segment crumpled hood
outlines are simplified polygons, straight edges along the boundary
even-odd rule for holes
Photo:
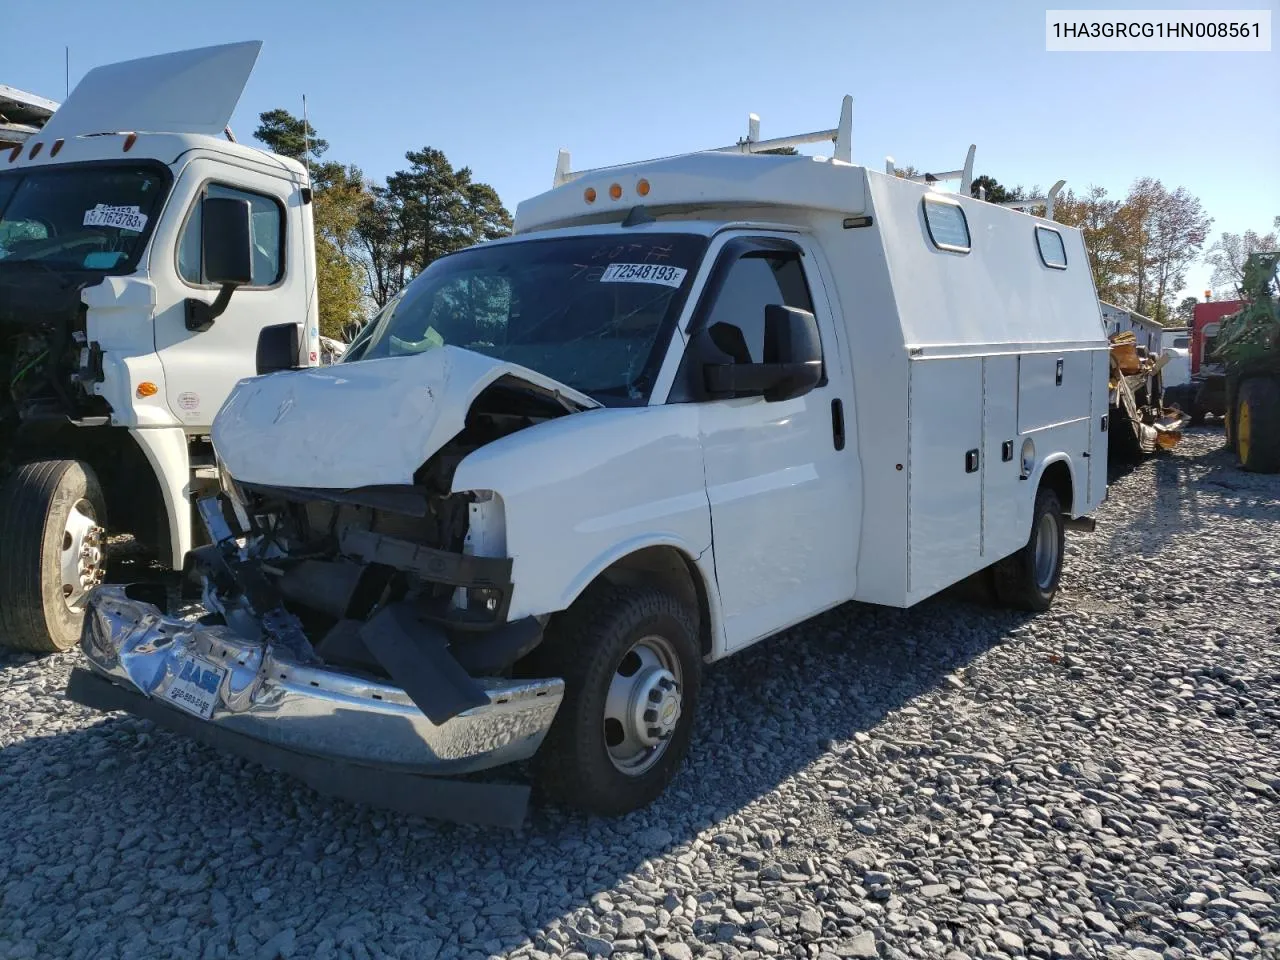
[[[569,404],[585,409],[601,406],[590,397],[526,368],[449,345],[418,354],[278,373],[240,381],[216,417],[211,430],[215,450],[233,477],[243,482],[276,486],[331,489],[348,489],[376,485],[412,484],[415,472],[432,455],[463,430],[469,408],[480,393],[500,378],[511,377],[540,390],[556,393]]]

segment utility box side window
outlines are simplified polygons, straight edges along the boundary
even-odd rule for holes
[[[966,218],[963,210],[958,204],[927,195],[923,200],[925,220],[930,239],[936,248],[950,252],[967,253],[971,250],[971,240]]]
[[[210,182],[198,196],[184,227],[178,250],[178,270],[182,279],[193,285],[206,285],[202,269],[201,230],[201,200],[205,197],[222,197],[244,200],[250,202],[253,249],[252,281],[249,287],[272,287],[283,280],[285,239],[284,209],[277,200],[262,194],[241,190]]]
[[[1038,225],[1035,229],[1036,239],[1041,259],[1045,266],[1055,269],[1065,269],[1067,265],[1067,258],[1065,248],[1061,234],[1058,231]]]

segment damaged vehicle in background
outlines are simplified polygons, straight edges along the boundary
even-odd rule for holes
[[[603,815],[647,805],[668,786],[690,744],[703,666],[850,599],[906,607],[980,572],[1009,607],[1044,611],[1057,593],[1067,528],[1082,527],[1104,497],[1109,355],[1079,231],[932,186],[870,171],[849,162],[850,99],[836,130],[573,175],[562,156],[554,190],[519,205],[514,236],[437,259],[357,336],[339,364],[242,380],[212,424],[222,493],[197,504],[211,541],[194,552],[207,614],[197,622],[166,616],[144,587],[101,587],[92,595],[82,647],[92,669],[74,671],[68,696],[101,709],[127,709],[346,795],[412,810],[449,794],[472,820],[483,816],[457,776],[532,757],[536,780],[550,797]],[[773,147],[835,139],[835,157],[741,156]]]

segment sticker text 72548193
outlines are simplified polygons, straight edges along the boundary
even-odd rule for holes
[[[634,282],[659,284],[675,288],[679,287],[687,273],[686,268],[659,264],[625,263],[611,263],[600,277],[600,282]]]

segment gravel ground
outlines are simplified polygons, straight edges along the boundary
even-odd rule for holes
[[[711,669],[692,756],[671,791],[653,808],[613,823],[538,809],[520,834],[434,824],[327,801],[307,789],[124,716],[94,716],[60,696],[73,657],[0,657],[0,957],[550,957],[916,957],[1280,957],[1280,477],[1251,477],[1231,467],[1215,430],[1194,431],[1175,451],[1116,480],[1093,535],[1071,534],[1063,594],[1050,614],[1023,618],[951,595],[904,612],[849,605]]]

